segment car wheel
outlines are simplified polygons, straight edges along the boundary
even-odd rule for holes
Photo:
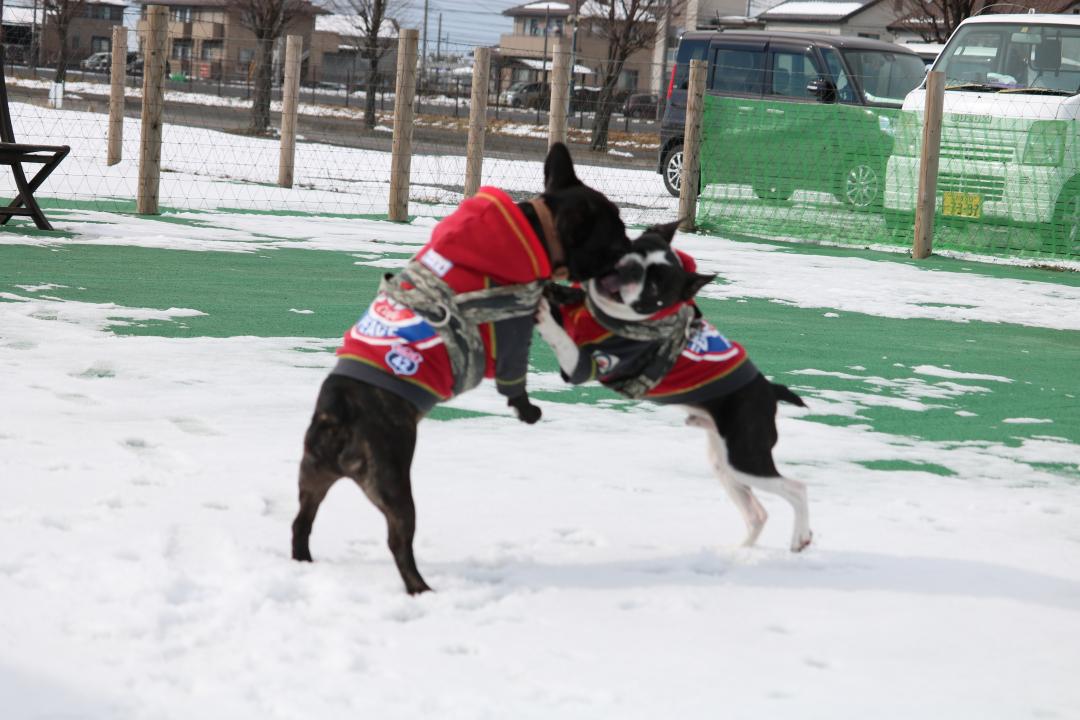
[[[861,210],[867,210],[880,206],[882,197],[882,171],[868,161],[860,160],[850,166],[841,179],[838,199],[854,209]]]
[[[1055,206],[1054,216],[1052,221],[1044,233],[1043,251],[1059,253],[1073,253],[1080,249],[1080,181],[1074,181],[1067,184],[1065,188],[1061,193]]]
[[[775,201],[785,201],[789,199],[793,193],[793,189],[778,182],[774,182],[770,184],[757,184],[753,185],[753,190],[756,196],[762,200]]]
[[[683,151],[683,144],[680,142],[675,144],[668,150],[663,163],[663,173],[664,183],[667,190],[672,196],[678,197],[680,193],[682,178],[684,160]]]

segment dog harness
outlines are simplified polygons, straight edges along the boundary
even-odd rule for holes
[[[577,367],[563,378],[576,385],[595,378],[604,385],[627,397],[648,399],[660,403],[695,403],[731,393],[753,380],[759,373],[740,344],[730,341],[702,317],[692,301],[680,303],[639,322],[624,321],[606,315],[586,296],[586,300],[560,306],[561,325],[581,351]],[[680,252],[679,256],[687,270],[693,271],[696,265],[691,257]]]
[[[545,281],[552,273],[545,249],[522,212],[503,191],[485,186],[433,229],[432,238],[399,274],[385,276],[373,304],[345,335],[333,374],[342,374],[387,389],[414,403],[422,412],[479,384],[483,377],[494,377],[500,394],[513,398],[524,392],[534,313]]]

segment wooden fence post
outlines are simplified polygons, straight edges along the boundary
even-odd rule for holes
[[[302,55],[303,37],[298,35],[289,35],[287,38],[283,85],[282,89],[283,103],[281,118],[279,167],[278,186],[289,188],[293,186],[297,118]]]
[[[924,122],[912,255],[913,259],[924,259],[932,253],[932,247],[935,215],[937,179],[939,165],[941,130],[943,114],[944,74],[940,71],[928,72],[925,97]]]
[[[388,216],[391,221],[403,222],[407,219],[408,213],[413,121],[413,102],[415,97],[417,52],[419,30],[409,28],[400,31],[397,64],[397,75],[394,106],[394,119]]]
[[[158,214],[165,70],[166,61],[165,52],[167,33],[167,7],[151,4],[147,9],[147,35],[144,47],[143,101],[141,116],[141,136],[137,207],[138,214]]]
[[[688,88],[683,147],[683,162],[679,201],[680,230],[691,231],[696,228],[696,212],[698,192],[700,180],[700,153],[706,69],[706,62],[702,60],[691,60],[690,65],[689,86]]]
[[[490,66],[490,49],[478,47],[474,51],[474,62],[471,94],[469,128],[464,189],[464,195],[467,199],[476,193],[481,183],[486,124],[486,119]]]
[[[111,59],[109,116],[107,150],[107,166],[117,165],[122,159],[122,150],[125,90],[126,61],[127,57],[127,28],[121,25],[114,25],[112,29],[112,54]]]
[[[565,37],[559,36],[555,41],[553,53],[553,69],[550,84],[549,141],[549,147],[557,142],[566,142],[567,132],[567,113],[569,97],[570,71],[570,54],[568,44]]]

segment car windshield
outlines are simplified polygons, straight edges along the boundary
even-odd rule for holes
[[[916,55],[874,50],[844,50],[843,54],[849,66],[858,79],[867,103],[900,107],[907,94],[921,83],[925,75],[926,67],[922,60]]]
[[[1003,92],[1071,96],[1080,92],[1080,28],[1061,25],[983,24],[976,23],[961,27],[947,45],[934,69],[944,72],[947,90]]]

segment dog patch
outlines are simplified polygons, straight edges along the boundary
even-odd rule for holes
[[[350,331],[353,339],[370,344],[381,345],[395,344],[404,341],[417,343],[436,338],[436,332],[430,324],[407,307],[389,298],[385,294],[379,293],[373,303]]]
[[[434,272],[438,277],[443,278],[453,267],[453,262],[447,259],[436,251],[432,249],[428,249],[420,258],[420,262]]]
[[[422,354],[411,348],[406,345],[393,345],[385,356],[385,362],[396,375],[412,376],[417,373],[423,360]]]
[[[593,358],[597,368],[599,375],[603,376],[609,374],[619,362],[619,358],[610,354],[597,351],[593,353]]]
[[[739,354],[740,350],[729,341],[714,327],[706,321],[700,329],[691,336],[684,353],[689,355],[692,359],[719,362],[727,360]]]

